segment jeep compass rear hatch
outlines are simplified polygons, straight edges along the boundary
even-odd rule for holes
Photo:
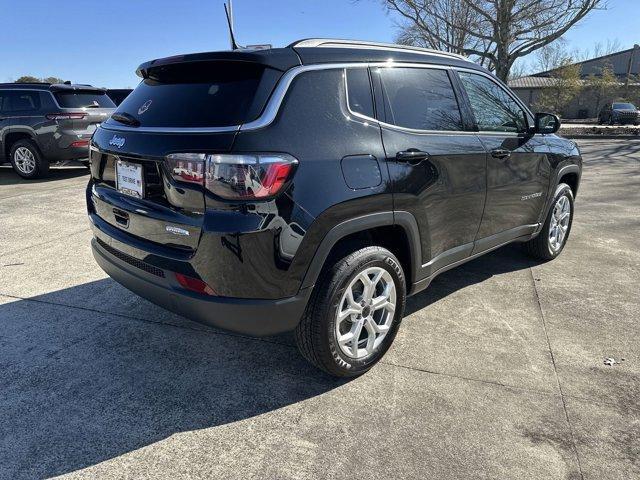
[[[185,251],[192,251],[197,247],[205,208],[205,196],[212,193],[205,188],[204,158],[213,154],[222,154],[230,151],[239,125],[258,118],[283,72],[279,69],[249,61],[237,61],[248,55],[221,52],[217,56],[238,58],[199,58],[199,54],[151,62],[140,67],[138,71],[144,79],[94,135],[91,148],[93,206],[97,215],[110,224],[142,240]]]

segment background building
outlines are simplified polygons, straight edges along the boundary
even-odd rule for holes
[[[558,108],[560,114],[565,118],[574,119],[583,119],[597,117],[599,111],[606,103],[616,100],[626,100],[640,106],[640,46],[635,44],[634,48],[572,64],[578,67],[579,77],[575,79],[575,94],[565,104]],[[562,77],[562,68],[559,68],[522,77],[509,81],[509,85],[519,97],[534,110],[539,110],[546,91],[548,95],[568,80]]]

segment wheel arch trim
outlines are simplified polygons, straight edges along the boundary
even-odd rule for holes
[[[420,237],[416,220],[411,213],[403,211],[396,212],[388,211],[369,214],[346,220],[333,227],[325,236],[318,247],[313,257],[302,282],[301,289],[308,288],[314,286],[331,251],[338,242],[349,235],[373,229],[378,227],[398,225],[405,231],[409,245],[409,256],[411,264],[411,278],[406,282],[410,286],[415,280],[416,275],[421,269],[421,248]]]
[[[11,126],[8,130],[4,135],[3,139],[3,146],[7,151],[7,155],[9,155],[9,151],[10,149],[7,143],[7,137],[11,137],[12,135],[19,134],[23,135],[25,139],[32,141],[41,152],[42,148],[35,132],[33,129],[31,129],[19,126],[17,127]]]

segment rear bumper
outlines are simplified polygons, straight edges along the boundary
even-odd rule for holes
[[[159,306],[195,321],[212,326],[246,335],[257,336],[272,335],[292,330],[296,327],[305,309],[311,289],[302,290],[297,296],[278,300],[244,299],[200,295],[182,289],[175,279],[173,272],[162,269],[140,260],[134,261],[125,254],[116,256],[117,248],[109,245],[108,250],[102,246],[106,239],[99,243],[96,237],[92,241],[93,255],[100,266],[110,277],[131,291]]]
[[[44,157],[50,162],[57,162],[88,159],[89,155],[89,150],[88,146],[75,147],[71,146],[63,147],[56,145],[49,144],[42,148]],[[89,139],[75,137],[69,139],[69,146],[72,141],[78,141],[89,140]]]

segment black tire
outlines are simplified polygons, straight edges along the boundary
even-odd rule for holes
[[[16,141],[11,147],[10,154],[11,165],[16,173],[23,178],[28,179],[34,179],[46,177],[49,172],[49,162],[45,159],[43,157],[35,143],[33,141],[26,139]],[[31,154],[35,161],[35,165],[32,171],[23,171],[17,164],[16,152],[20,149],[27,149]]]
[[[402,319],[406,300],[406,289],[404,273],[399,261],[389,250],[378,246],[367,246],[347,255],[343,255],[325,267],[319,281],[315,287],[304,315],[295,332],[296,343],[301,353],[311,364],[335,377],[353,377],[363,374],[375,365],[384,355],[393,341]],[[345,290],[356,276],[369,267],[380,267],[390,274],[396,289],[396,304],[389,330],[378,346],[369,354],[362,358],[353,358],[346,355],[338,344],[336,329],[338,308]]]
[[[570,235],[574,212],[574,198],[573,193],[569,185],[562,183],[557,188],[543,227],[540,233],[534,238],[523,244],[528,254],[532,257],[539,260],[551,260],[557,257],[563,250]],[[551,226],[555,206],[561,197],[567,197],[570,205],[570,214],[568,227],[560,248],[553,250],[549,237],[549,233]]]

